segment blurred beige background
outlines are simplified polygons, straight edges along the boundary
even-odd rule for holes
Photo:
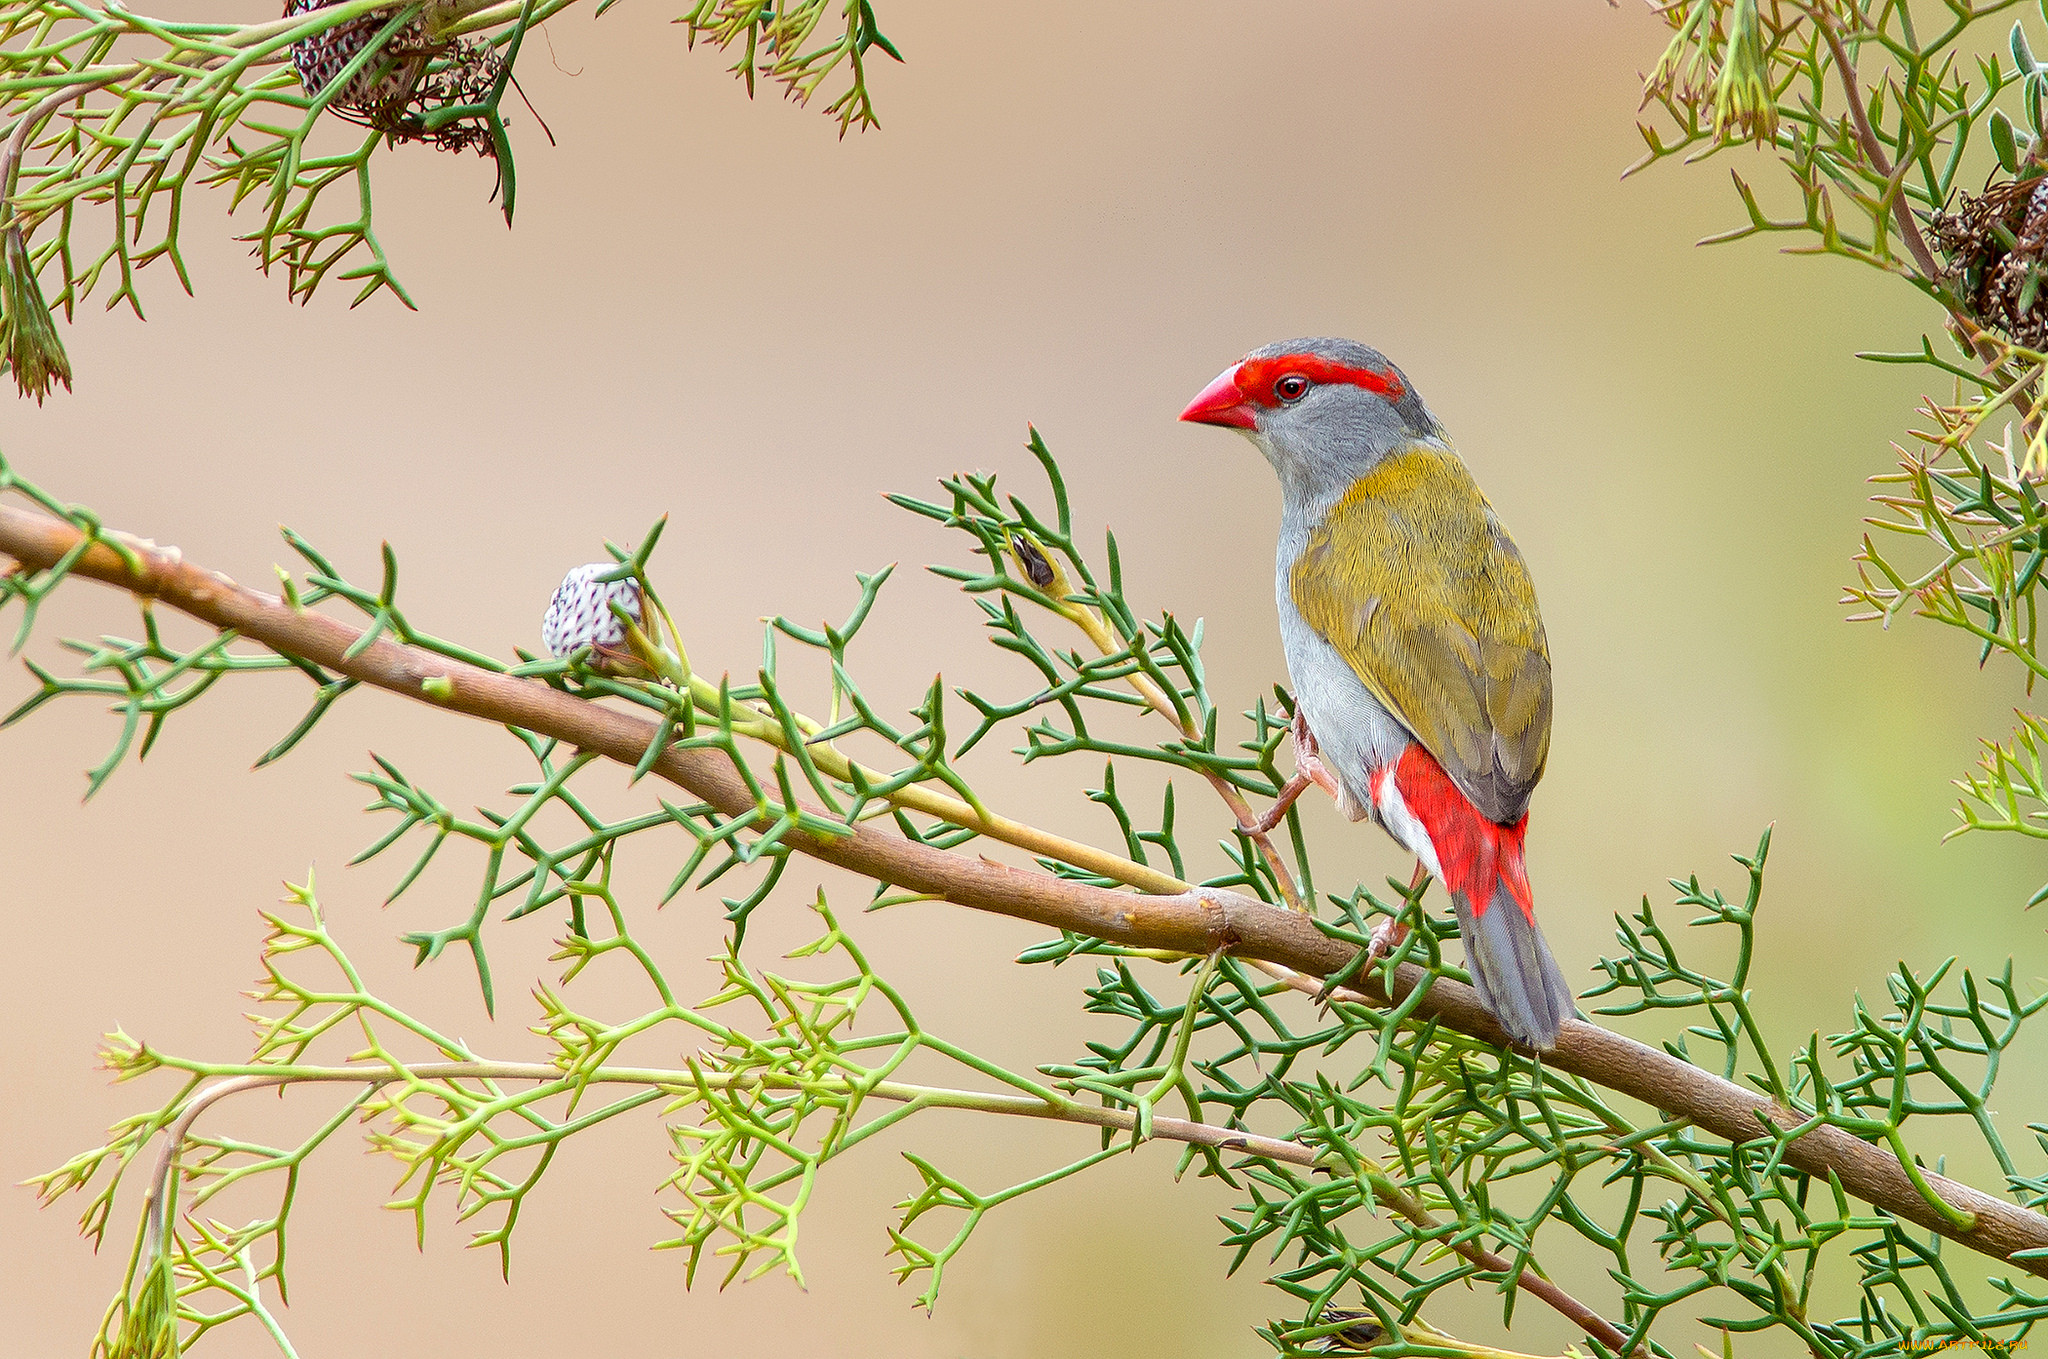
[[[568,14],[521,66],[559,148],[520,115],[517,230],[487,202],[490,166],[409,148],[378,179],[381,236],[422,311],[333,287],[302,310],[226,241],[219,195],[196,199],[186,237],[198,298],[151,270],[148,324],[95,310],[68,332],[78,392],[0,408],[0,448],[53,491],[245,580],[268,580],[288,522],[366,580],[388,536],[415,622],[499,653],[536,642],[539,611],[562,571],[675,511],[658,563],[700,669],[753,669],[761,614],[841,617],[857,570],[903,561],[862,654],[873,691],[907,705],[930,679],[1023,684],[982,642],[973,604],[912,569],[962,548],[879,498],[978,466],[1036,485],[1022,435],[1034,420],[1067,466],[1081,523],[1117,526],[1134,599],[1206,620],[1215,690],[1241,708],[1283,674],[1269,590],[1277,491],[1249,448],[1171,417],[1229,359],[1278,336],[1350,333],[1393,354],[1448,424],[1525,551],[1541,588],[1557,670],[1556,741],[1531,843],[1535,881],[1559,955],[1583,967],[1611,942],[1611,917],[1688,872],[1737,887],[1728,856],[1777,823],[1759,992],[1786,1038],[1839,1025],[1897,958],[2016,959],[2030,985],[2048,957],[2024,903],[2045,865],[2018,840],[1939,841],[1976,736],[2007,731],[2020,680],[1927,625],[1848,627],[1837,604],[1873,474],[1919,395],[1916,374],[1855,362],[1851,350],[1909,347],[1931,313],[1858,270],[1691,241],[1735,219],[1725,169],[1666,167],[1626,185],[1639,71],[1665,39],[1638,4],[878,4],[909,64],[874,68],[883,128],[838,142],[821,114],[744,96],[713,51],[688,53],[664,6],[635,0],[600,20]],[[619,1125],[570,1148],[528,1207],[508,1287],[444,1210],[416,1254],[407,1219],[380,1210],[392,1169],[339,1144],[313,1164],[300,1205],[290,1323],[302,1355],[468,1353],[1192,1356],[1266,1353],[1249,1328],[1286,1310],[1252,1262],[1225,1283],[1213,1183],[1170,1184],[1170,1150],[1128,1158],[990,1217],[928,1319],[886,1273],[886,1206],[915,1187],[897,1146],[939,1150],[948,1169],[986,1187],[1085,1145],[1080,1135],[958,1118],[834,1166],[802,1231],[809,1291],[780,1278],[687,1295],[651,1190],[669,1165],[652,1122]],[[87,807],[77,799],[115,726],[78,701],[0,735],[0,863],[11,943],[0,957],[2,1181],[52,1167],[159,1090],[109,1087],[92,1065],[96,1034],[119,1025],[159,1046],[228,1060],[243,1052],[261,909],[316,864],[333,922],[380,985],[492,1051],[523,1052],[553,921],[498,927],[499,1020],[486,1021],[461,958],[414,973],[396,935],[463,912],[476,860],[451,852],[398,907],[379,907],[401,864],[342,865],[383,830],[346,776],[373,746],[458,806],[494,799],[523,772],[502,738],[372,694],[349,701],[284,765],[248,766],[303,710],[304,683],[277,677],[197,707]],[[1101,1027],[1077,1013],[1082,970],[1023,971],[1008,961],[1040,932],[934,905],[856,922],[934,1028],[1014,1063],[1070,1059]],[[94,1258],[61,1209],[0,1192],[0,1303],[9,1354],[80,1354],[120,1274],[131,1216]],[[983,791],[1072,834],[1104,835],[1108,819],[1077,794],[1100,769],[979,760]],[[647,927],[680,978],[710,990],[717,904],[684,897]],[[1313,809],[1324,886],[1406,870],[1390,843]],[[124,600],[79,588],[49,613],[34,654],[51,659],[56,636],[134,631]],[[798,865],[764,930],[797,939],[796,907],[822,882],[851,907],[858,891]],[[1436,1321],[1498,1343],[1493,1301],[1478,1293]],[[1524,1306],[1513,1346],[1559,1346],[1564,1328]],[[2040,1107],[2041,1065],[2011,1072],[2008,1108]],[[0,675],[0,707],[30,691],[15,667]],[[266,1353],[252,1330],[206,1352]],[[332,1106],[295,1095],[270,1121]]]

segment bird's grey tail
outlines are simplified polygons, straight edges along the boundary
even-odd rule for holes
[[[1457,900],[1456,907],[1471,976],[1481,1003],[1517,1045],[1540,1052],[1555,1047],[1563,1020],[1575,1012],[1574,996],[1539,930],[1501,882],[1484,912],[1473,912],[1465,901]]]

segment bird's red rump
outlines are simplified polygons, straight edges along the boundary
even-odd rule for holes
[[[1411,743],[1394,768],[1395,785],[1410,812],[1421,822],[1437,855],[1446,887],[1470,906],[1475,915],[1483,915],[1492,902],[1496,885],[1502,885],[1533,925],[1533,899],[1523,854],[1527,815],[1508,827],[1491,822],[1472,805],[1434,758],[1418,743]]]
[[[1246,398],[1268,408],[1282,404],[1274,390],[1275,381],[1290,374],[1298,374],[1318,384],[1350,384],[1380,395],[1390,402],[1399,401],[1405,394],[1405,386],[1393,371],[1345,365],[1312,353],[1246,359],[1236,369],[1236,381]]]

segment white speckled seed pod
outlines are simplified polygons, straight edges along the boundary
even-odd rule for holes
[[[638,583],[630,577],[604,583],[597,578],[617,569],[618,564],[610,561],[579,566],[568,573],[554,594],[542,623],[542,641],[554,657],[565,657],[588,645],[602,650],[622,648],[625,644],[625,628],[608,606],[614,599],[636,623],[643,620],[641,593]]]
[[[401,109],[424,74],[429,58],[426,23],[415,17],[388,43],[389,61],[374,59],[332,100],[335,108],[370,114]],[[394,16],[395,8],[377,11],[293,44],[290,52],[303,89],[309,97],[319,94]],[[334,4],[338,0],[287,0],[283,17],[294,18]]]

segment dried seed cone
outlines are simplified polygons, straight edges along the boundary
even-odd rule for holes
[[[555,592],[542,623],[542,641],[552,655],[562,659],[588,646],[601,656],[627,659],[625,626],[609,607],[613,600],[637,623],[644,620],[642,593],[638,583],[630,578],[604,582],[598,578],[619,568],[616,562],[602,562],[571,569]]]
[[[2048,348],[2048,178],[2036,177],[1990,185],[1981,196],[1964,196],[1956,210],[1939,214],[1930,223],[1934,242],[1947,258],[1948,279],[1976,317],[2016,343],[2036,350]]]

